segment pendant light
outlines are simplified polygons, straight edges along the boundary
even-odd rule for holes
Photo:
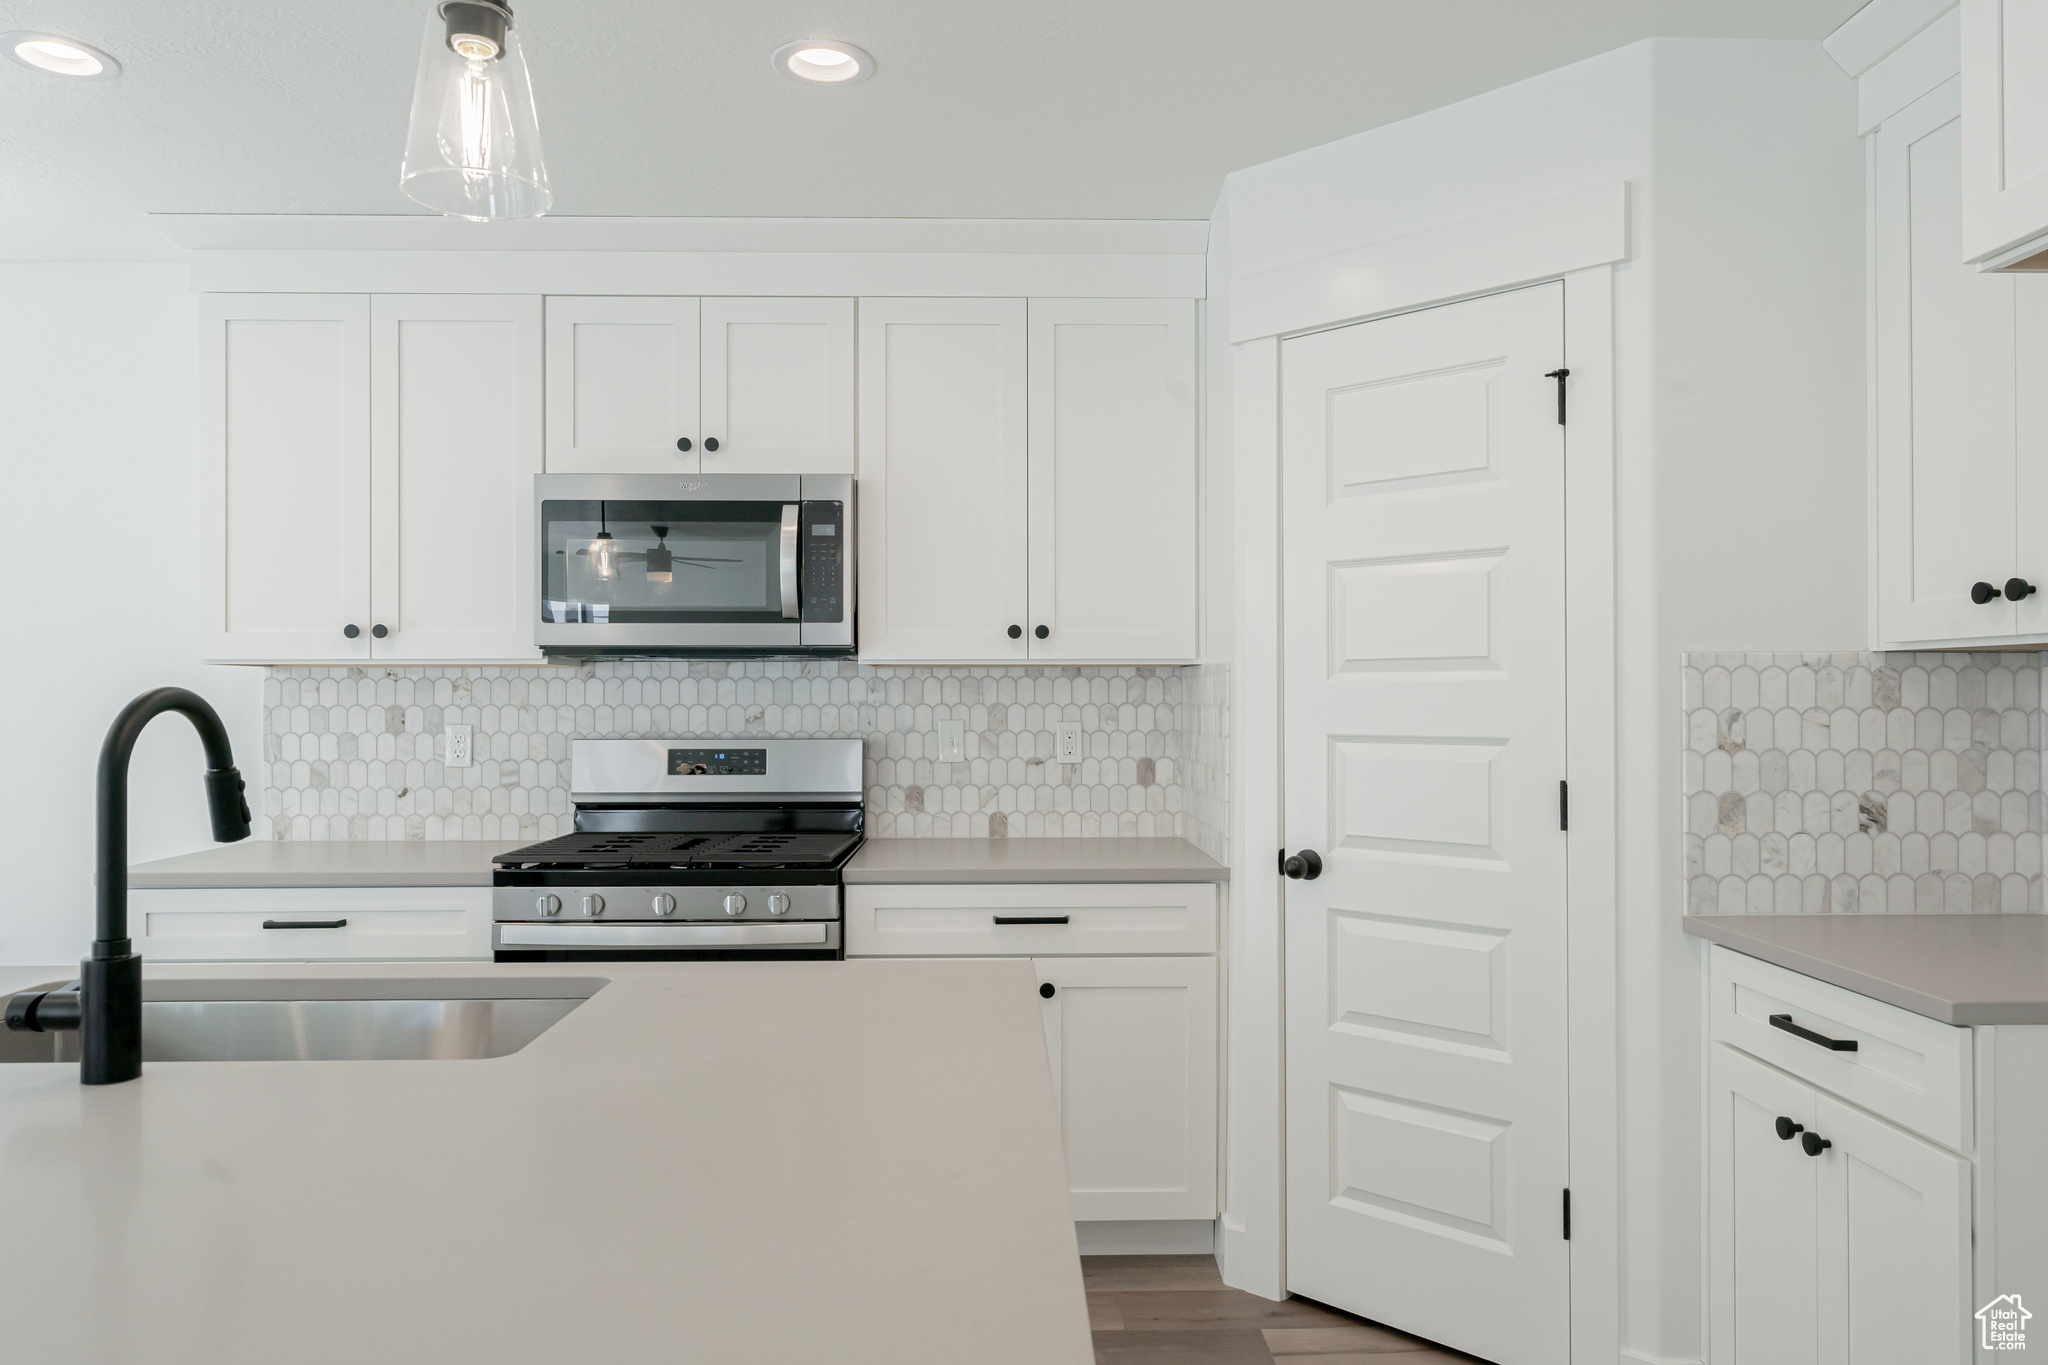
[[[593,571],[598,579],[605,581],[613,580],[617,574],[619,553],[615,542],[606,524],[604,503],[600,501],[600,532],[587,548]]]
[[[509,7],[498,0],[443,0],[429,13],[421,51],[399,188],[411,199],[444,215],[482,221],[542,216],[551,209],[552,195],[542,155],[532,88]]]

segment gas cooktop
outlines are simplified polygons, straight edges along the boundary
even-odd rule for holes
[[[841,863],[863,840],[858,832],[798,830],[794,831],[578,832],[495,856],[494,863],[502,867],[536,870],[677,869],[832,869]]]

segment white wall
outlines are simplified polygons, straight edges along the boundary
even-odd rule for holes
[[[78,961],[91,940],[96,756],[106,728],[125,701],[155,685],[186,685],[211,701],[228,725],[240,765],[259,788],[261,670],[206,667],[196,661],[201,599],[194,401],[196,319],[183,265],[0,264],[0,504],[15,556],[0,660],[0,717],[8,772],[0,787],[0,964],[54,964]],[[203,799],[201,748],[189,723],[173,715],[154,722],[137,747],[131,772],[131,857],[138,862],[210,844]]]

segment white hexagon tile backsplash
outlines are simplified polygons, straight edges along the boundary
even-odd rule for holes
[[[2044,909],[2042,769],[2044,734],[2040,653],[1691,654],[1684,658],[1683,786],[1686,851],[1686,906],[1691,913],[1893,913],[2040,912]]]
[[[622,661],[581,666],[272,668],[265,679],[263,831],[276,840],[546,838],[570,829],[569,740],[576,738],[697,737],[863,737],[869,830],[872,837],[1184,836],[1222,858],[1229,675],[1226,666],[917,668],[808,661],[686,662]],[[443,766],[443,726],[472,725],[475,761],[468,769]],[[1055,724],[1081,724],[1084,759],[1073,764],[1052,761]],[[965,761],[939,762],[939,721],[963,721]]]

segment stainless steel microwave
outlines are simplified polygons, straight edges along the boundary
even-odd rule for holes
[[[855,652],[855,480],[845,475],[666,475],[542,474],[535,478],[539,554],[536,644],[546,655],[560,658],[850,656]]]

